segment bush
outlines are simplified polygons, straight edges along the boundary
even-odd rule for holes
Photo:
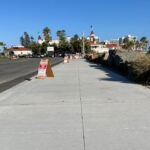
[[[135,79],[137,82],[141,82],[145,84],[150,84],[150,54],[145,55],[147,54],[143,55],[143,56],[137,58],[133,63],[132,65],[133,71],[134,76],[135,74]]]
[[[124,50],[110,50],[109,53],[93,54],[93,56],[90,60],[93,62],[102,64],[107,65],[110,67],[116,68],[118,70],[131,79],[139,83],[145,84],[147,85],[149,84],[150,86],[150,54],[148,54],[137,52],[130,51]]]

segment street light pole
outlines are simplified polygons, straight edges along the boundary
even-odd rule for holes
[[[84,56],[85,54],[85,49],[84,36],[84,32],[82,32],[83,43],[83,47],[82,52]]]

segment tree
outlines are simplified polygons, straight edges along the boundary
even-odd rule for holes
[[[57,33],[56,33],[59,38],[59,40],[65,40],[66,32],[65,30],[58,30]]]
[[[42,42],[41,49],[41,54],[46,54],[48,45],[48,43],[44,42],[43,44]]]
[[[136,49],[138,49],[142,47],[142,44],[138,41],[136,41]]]
[[[28,48],[30,44],[31,43],[29,34],[26,32],[24,32],[25,40],[25,47],[27,47]]]
[[[133,37],[134,47],[134,51],[136,48],[136,41],[137,41],[136,37]]]
[[[45,37],[45,42],[48,43],[51,41],[51,38],[49,34],[48,33]]]
[[[0,42],[0,46],[5,46],[6,44],[2,42]]]
[[[54,43],[49,46],[54,47],[54,49],[55,53],[60,53],[60,51],[59,46],[55,43]]]
[[[91,46],[89,41],[85,41],[85,52],[86,54],[91,53]]]
[[[145,36],[140,39],[140,40],[142,44],[144,49],[147,50],[148,43],[147,36],[146,38]]]
[[[43,32],[44,36],[45,36],[51,33],[51,30],[47,27],[46,26],[43,30]]]
[[[21,46],[22,44],[24,47],[25,43],[25,40],[23,36],[21,36],[20,39]]]
[[[128,45],[127,43],[128,49],[133,49],[134,45],[134,42],[133,41],[129,41]]]
[[[134,41],[131,41],[127,38],[126,37],[123,41],[124,45],[122,47],[125,49],[129,50],[133,49],[134,45]]]
[[[51,32],[50,28],[46,27],[43,29],[44,39],[45,37],[45,42],[48,43],[52,40],[52,38],[50,34],[51,34]]]
[[[13,56],[14,54],[13,50],[12,52],[11,50],[9,53],[10,56]]]
[[[29,38],[31,39],[31,43],[34,42],[34,37],[32,36]]]
[[[141,42],[145,44],[146,43],[147,45],[148,42],[147,37],[142,37],[140,40]]]
[[[71,52],[72,48],[72,46],[69,41],[68,43],[65,38],[66,34],[66,31],[64,30],[58,30],[56,33],[56,34],[59,38],[59,46],[57,50],[57,52],[65,53],[66,52]]]
[[[5,48],[6,45],[6,44],[2,42],[0,42],[0,46],[2,46],[4,51],[7,49],[5,49],[6,47]]]
[[[67,52],[71,52],[72,48],[70,43],[64,40],[60,40],[59,45],[59,52],[63,52],[63,53]]]
[[[127,38],[126,37],[123,41],[124,44],[128,44],[129,43],[129,39]]]
[[[72,39],[71,38],[71,43],[73,50],[73,52],[77,53],[75,52],[81,52],[82,46],[82,41],[83,40],[79,39],[79,37],[76,33]]]
[[[20,39],[21,45],[22,45],[27,48],[29,48],[29,46],[33,41],[32,42],[33,37],[31,35],[31,38],[27,32],[24,32],[24,35],[20,37]]]
[[[31,43],[29,47],[32,51],[34,55],[35,54],[40,54],[41,52],[40,53],[41,49],[41,45],[38,43],[34,41],[34,42]]]
[[[80,39],[78,35],[79,34],[75,34],[74,36],[74,40],[79,40]]]

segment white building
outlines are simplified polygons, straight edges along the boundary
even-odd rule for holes
[[[13,52],[15,56],[23,56],[32,55],[32,50],[29,49],[24,47],[25,46],[14,46],[9,49],[5,51],[5,56],[8,56],[10,52]]]
[[[49,43],[50,45],[54,44],[59,45],[59,40],[51,40]],[[38,39],[38,43],[41,44],[45,42],[45,41],[44,37],[43,40],[39,34]]]
[[[89,41],[91,46],[91,50],[92,50],[99,53],[108,52],[109,51],[109,47],[108,49],[104,44],[100,44],[100,39],[97,35],[96,37],[94,33],[92,30],[90,36],[87,37],[87,41]]]
[[[124,44],[124,39],[126,38],[130,41],[137,41],[137,36],[127,35],[126,36],[119,38],[119,43],[120,45]]]
[[[106,40],[105,40],[102,42],[100,43],[110,44],[110,41]]]
[[[110,39],[110,44],[115,44],[119,45],[119,39],[112,39],[111,41]]]
[[[56,44],[58,47],[59,43],[59,40],[53,40],[48,43],[50,44],[53,45],[51,44]]]
[[[49,43],[50,45],[55,44],[58,46],[59,44],[59,40],[51,40]],[[45,42],[45,41],[44,37],[43,40],[39,34],[38,39],[38,43],[41,44],[44,42]],[[71,41],[71,37],[69,36],[67,36],[66,39],[67,42],[70,42]]]
[[[108,52],[109,51],[109,47],[108,49],[105,45],[99,44],[92,44],[91,46],[91,50],[96,51],[94,52],[101,53]]]
[[[72,37],[68,36],[66,37],[66,41],[70,43],[71,42],[71,38]]]

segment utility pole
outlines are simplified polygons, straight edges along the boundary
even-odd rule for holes
[[[82,32],[83,44],[82,54],[85,55],[85,49],[84,36],[84,32]]]

